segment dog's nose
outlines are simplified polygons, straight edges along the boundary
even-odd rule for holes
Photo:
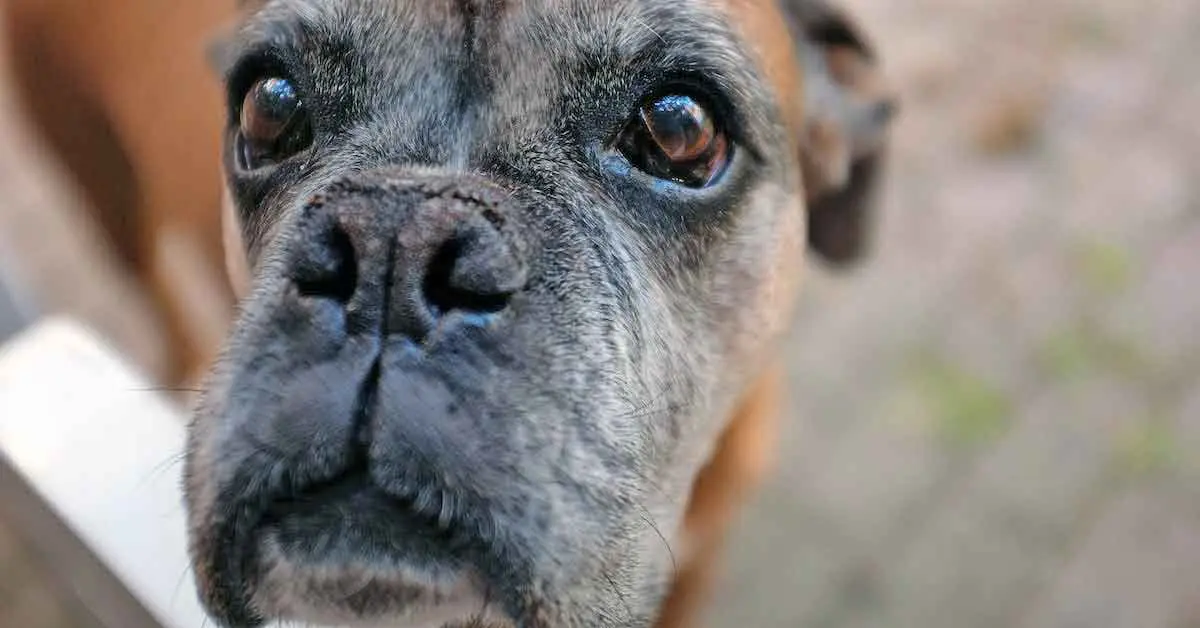
[[[306,221],[292,277],[302,297],[340,302],[349,317],[377,320],[387,335],[402,335],[420,343],[437,327],[453,321],[480,322],[505,310],[527,281],[526,248],[520,231],[514,224],[509,194],[492,183],[472,177],[412,178],[381,172],[362,175],[336,183],[305,206],[302,219]]]

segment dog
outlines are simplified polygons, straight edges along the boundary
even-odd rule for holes
[[[250,626],[277,619],[334,624],[408,626],[684,626],[693,624],[710,589],[722,538],[739,507],[769,467],[782,378],[777,346],[787,332],[809,249],[834,266],[850,266],[866,253],[895,101],[867,39],[847,15],[819,0],[245,0],[233,31],[212,50],[224,83],[225,125],[196,112],[213,101],[190,62],[160,100],[145,100],[146,81],[118,80],[115,67],[95,81],[117,115],[114,136],[138,138],[179,132],[193,162],[213,144],[225,173],[221,229],[227,273],[242,304],[189,427],[184,479],[192,559],[201,598],[219,625]],[[191,170],[169,160],[171,142],[148,142],[120,180],[159,182],[162,200],[144,204],[153,278],[163,292],[192,282],[163,270],[164,232],[197,234],[207,260],[218,255],[204,165]],[[189,43],[217,22],[225,8],[185,2],[196,16],[167,20]],[[157,103],[198,123],[158,128],[135,115]],[[139,63],[131,52],[91,63]],[[172,209],[184,197],[200,203]]]
[[[239,26],[215,55],[227,84],[225,236],[243,307],[191,425],[184,472],[192,555],[202,601],[221,625],[252,626],[273,618],[361,626],[684,626],[696,618],[732,513],[765,471],[781,386],[777,347],[788,326],[808,247],[834,264],[847,265],[863,255],[893,103],[868,43],[845,15],[816,0],[345,0],[251,1]]]

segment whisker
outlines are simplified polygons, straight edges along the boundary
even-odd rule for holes
[[[367,577],[358,587],[342,596],[342,601],[348,603],[354,597],[364,592],[373,582],[373,578]]]
[[[264,454],[269,458],[280,460],[284,460],[288,458],[283,451],[260,438],[249,429],[249,423],[241,423],[236,429],[241,436],[255,449],[257,453]]]
[[[629,18],[634,22],[648,31],[652,34],[664,44],[668,43],[664,37],[647,23],[641,16],[635,15],[630,15]]]
[[[184,568],[178,578],[172,594],[170,603],[172,606],[177,602],[179,594],[182,588],[183,583],[191,569],[190,565]]]
[[[483,602],[477,617],[471,621],[479,626],[483,626],[486,620],[488,608],[492,602],[492,588],[490,584],[487,584],[484,589]]]
[[[621,603],[625,610],[627,617],[630,622],[634,622],[634,614],[632,608],[629,604],[623,592],[607,571],[602,571],[602,576],[608,583],[610,587]]]
[[[648,509],[642,504],[638,502],[638,507],[643,511],[641,518],[660,539],[666,549],[672,565],[672,579],[677,579],[679,575],[679,568],[675,553],[670,543],[657,524],[653,519]]]
[[[619,415],[618,419],[638,419],[656,417],[661,416],[678,411],[682,406],[682,404],[667,404],[666,406],[656,407],[645,407],[626,414]]]
[[[149,386],[145,387],[138,387],[128,388],[125,390],[132,392],[159,392],[182,393],[188,393],[199,394],[204,391],[199,388],[164,386]]]
[[[144,486],[145,483],[157,478],[160,475],[169,469],[178,465],[184,461],[186,457],[186,452],[182,451],[169,455],[166,459],[154,466],[140,482],[138,486]]]

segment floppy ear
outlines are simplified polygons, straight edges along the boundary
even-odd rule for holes
[[[823,259],[836,265],[845,265],[862,258],[868,244],[874,216],[874,192],[880,178],[889,127],[896,108],[894,97],[883,79],[871,46],[845,14],[821,0],[779,0],[789,24],[805,76],[804,123],[799,141],[808,205],[808,243]]]

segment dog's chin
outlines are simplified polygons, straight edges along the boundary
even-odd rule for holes
[[[256,589],[253,603],[260,616],[282,621],[324,626],[353,628],[443,628],[447,626],[497,625],[496,617],[489,620],[486,598],[470,579],[463,576],[456,577],[402,564],[386,565],[379,561],[359,562],[348,560],[340,564],[308,564],[303,556],[293,556],[284,551],[276,537],[270,534],[264,537],[263,547],[266,570]]]
[[[255,613],[263,619],[338,627],[389,628],[497,627],[509,625],[490,611],[487,592],[469,567],[448,547],[446,535],[369,486],[357,486],[338,495],[292,504],[275,510],[256,536],[257,573],[251,600]]]

